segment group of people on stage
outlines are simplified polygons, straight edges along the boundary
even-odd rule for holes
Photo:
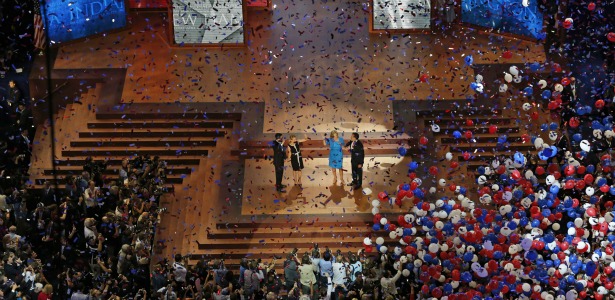
[[[342,185],[345,184],[343,173],[343,151],[344,147],[350,153],[352,170],[352,182],[347,184],[355,189],[359,189],[362,185],[364,157],[364,150],[362,142],[359,139],[359,134],[355,132],[351,134],[351,140],[345,144],[343,138],[339,136],[338,132],[334,130],[329,134],[328,138],[326,134],[322,145],[329,147],[329,165],[333,174],[333,185],[338,184],[338,172],[339,174],[339,181]],[[302,170],[304,166],[300,143],[295,135],[291,135],[287,143],[285,139],[281,133],[275,133],[275,139],[272,143],[272,147],[274,151],[273,162],[275,168],[276,180],[275,188],[279,192],[285,192],[286,185],[282,183],[284,170],[286,161],[290,161],[293,171],[293,176],[294,184],[302,188]]]

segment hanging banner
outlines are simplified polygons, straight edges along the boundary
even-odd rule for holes
[[[397,30],[420,29],[429,29],[431,17],[431,0],[399,0],[395,1],[389,0],[373,0],[372,19],[372,30]]]
[[[172,0],[172,10],[173,32],[174,43],[179,44],[240,44],[244,43],[244,21],[243,0],[228,0],[224,1],[214,0]]]
[[[543,15],[538,9],[538,4],[536,0],[462,0],[462,21],[466,23],[477,25],[488,28],[494,29],[495,32],[509,33],[528,37],[541,40],[544,35],[542,32],[543,22]]]
[[[48,36],[52,44],[56,44],[86,37],[91,35],[103,33],[126,26],[126,8],[124,0],[46,0],[41,7],[41,11],[45,27],[48,31]]]

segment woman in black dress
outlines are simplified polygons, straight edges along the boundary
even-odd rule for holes
[[[288,153],[287,156],[291,163],[293,171],[293,177],[295,185],[302,186],[302,171],[301,171],[304,167],[303,161],[302,157],[299,143],[295,135],[291,135],[289,140],[287,149]]]

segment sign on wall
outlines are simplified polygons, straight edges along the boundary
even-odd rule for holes
[[[430,29],[431,7],[431,0],[373,0],[373,15],[372,24],[373,30],[383,30],[426,29]]]
[[[542,31],[543,19],[543,15],[538,9],[538,5],[537,0],[462,0],[462,21],[468,23],[494,29],[497,31],[525,36],[537,39],[541,39],[543,35]]]
[[[242,0],[172,0],[172,14],[174,42],[178,44],[240,44],[244,42],[244,21]]]
[[[46,0],[42,8],[42,14],[48,33],[51,43],[61,43],[85,37],[90,35],[102,33],[115,29],[121,28],[126,25],[126,12],[124,0]]]

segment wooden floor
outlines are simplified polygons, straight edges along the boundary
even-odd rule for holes
[[[79,103],[70,104],[55,115],[56,144],[50,144],[50,122],[40,126],[35,139],[34,160],[31,169],[33,188],[40,188],[41,181],[53,179],[50,156],[53,148],[60,175],[79,172],[87,154],[112,161],[111,176],[123,158],[139,153],[156,153],[169,162],[171,172],[167,184],[173,190],[162,201],[168,210],[157,233],[157,240],[163,247],[152,262],[177,253],[189,254],[192,260],[224,254],[230,267],[235,267],[241,257],[269,258],[298,246],[304,252],[316,241],[331,248],[354,251],[360,249],[364,236],[386,236],[382,232],[372,233],[370,202],[381,189],[393,194],[397,185],[408,181],[407,164],[413,160],[422,164],[416,172],[424,188],[437,187],[436,193],[427,195],[428,202],[453,193],[437,184],[440,178],[468,188],[468,197],[476,196],[473,171],[498,155],[511,155],[516,151],[533,150],[533,146],[520,140],[522,135],[535,130],[539,123],[530,121],[530,113],[541,111],[541,122],[546,119],[538,106],[527,112],[520,110],[522,102],[534,102],[518,93],[536,76],[522,64],[529,62],[545,62],[544,52],[539,44],[493,35],[486,35],[458,26],[433,33],[393,36],[369,34],[367,17],[360,2],[347,1],[323,2],[273,0],[276,9],[271,12],[260,10],[249,11],[247,28],[248,46],[241,48],[185,48],[169,46],[166,40],[168,25],[161,13],[133,13],[129,29],[60,47],[53,65],[56,71],[110,68],[126,69],[120,96],[111,103],[102,100],[116,85],[102,75],[100,82],[85,88]],[[327,150],[318,144],[326,132],[334,129],[344,132],[360,131],[367,153],[364,185],[375,192],[370,196],[339,186],[332,187],[330,170],[326,166]],[[265,145],[273,139],[273,132],[294,133],[307,140],[304,152],[306,163],[303,179],[305,190],[289,187],[287,193],[277,194],[272,187],[274,175],[268,158],[272,151]],[[525,75],[523,83],[510,85],[509,91],[491,99],[476,95],[468,87],[478,73],[484,76],[486,90],[496,90],[510,64],[517,64]],[[473,130],[472,140],[450,138],[454,130]],[[383,203],[383,210],[396,219],[394,212],[408,210],[410,201],[401,209]],[[453,170],[443,156],[450,151],[461,167]],[[497,148],[496,141],[500,134],[508,135],[508,143]],[[464,65],[465,55],[473,55],[476,66]],[[422,135],[430,139],[427,147],[419,147],[418,140]],[[513,51],[513,58],[505,60],[500,56],[505,49]],[[439,166],[437,176],[428,174],[429,166]],[[430,75],[427,83],[417,82],[421,73]],[[435,123],[441,127],[441,133],[431,132],[430,126]],[[406,157],[399,156],[398,147],[408,148]],[[498,125],[497,134],[489,134],[488,127]],[[463,157],[464,151],[472,154],[467,162]]]

